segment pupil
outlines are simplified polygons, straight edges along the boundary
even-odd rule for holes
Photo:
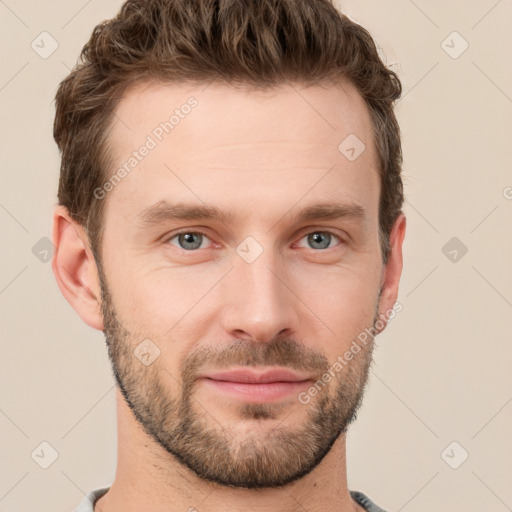
[[[197,239],[198,235],[193,233],[186,233],[181,235],[183,240],[184,240],[185,245],[190,244],[194,245],[193,246],[192,248],[196,248],[194,244],[194,240],[195,238]],[[197,240],[196,241],[196,246],[197,244]],[[189,248],[191,247],[187,247],[185,248]]]
[[[311,235],[314,243],[320,244],[322,247],[320,248],[326,248],[328,245],[328,237],[321,233],[313,233],[315,234]],[[322,240],[323,238],[323,242],[322,244]],[[327,244],[325,243],[327,240]]]

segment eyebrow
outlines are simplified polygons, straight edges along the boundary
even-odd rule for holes
[[[234,217],[231,211],[225,211],[213,206],[188,204],[182,203],[172,204],[165,200],[162,200],[144,209],[136,218],[139,227],[145,228],[168,221],[184,220],[189,221],[205,220],[223,223],[229,223],[233,221]],[[300,210],[294,218],[298,222],[317,220],[334,220],[343,218],[361,220],[365,218],[366,213],[364,208],[360,204],[352,203],[320,203],[308,206]],[[293,215],[291,211],[284,216]]]

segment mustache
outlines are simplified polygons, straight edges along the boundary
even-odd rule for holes
[[[182,374],[183,382],[191,382],[197,374],[199,369],[207,365],[220,370],[232,366],[245,366],[249,367],[270,366],[280,366],[320,375],[326,372],[329,367],[328,359],[322,354],[300,343],[293,338],[277,337],[268,342],[258,342],[251,339],[237,339],[221,349],[211,345],[197,349],[187,356],[182,365]]]

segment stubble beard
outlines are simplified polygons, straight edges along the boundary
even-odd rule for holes
[[[161,376],[168,370],[158,365],[158,359],[151,365],[146,367],[134,356],[133,351],[143,338],[130,333],[119,320],[103,273],[100,269],[104,331],[114,377],[128,406],[146,433],[161,447],[200,478],[219,485],[240,488],[273,488],[286,485],[308,474],[322,461],[338,438],[356,418],[361,405],[372,361],[373,341],[369,343],[341,370],[340,374],[321,390],[309,403],[298,406],[308,408],[304,419],[294,428],[284,425],[287,416],[286,407],[292,406],[280,403],[241,403],[237,409],[241,422],[257,422],[259,428],[238,430],[236,425],[223,425],[215,420],[215,412],[194,398],[197,381],[197,369],[207,362],[217,361],[220,368],[236,364],[243,366],[268,366],[277,365],[309,371],[320,378],[327,372],[330,366],[325,356],[287,338],[277,338],[267,343],[258,343],[251,340],[240,340],[221,351],[208,348],[189,354],[182,363],[180,379],[181,394],[174,398],[163,385]],[[276,424],[271,428],[260,428],[262,423],[271,421]],[[373,324],[377,321],[377,303]]]

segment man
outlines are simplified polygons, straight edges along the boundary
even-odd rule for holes
[[[392,107],[402,90],[397,76],[385,67],[368,32],[338,12],[328,0],[225,0],[128,0],[116,17],[97,26],[82,53],[82,61],[58,87],[54,135],[62,155],[59,201],[53,217],[54,273],[61,291],[86,324],[104,332],[117,388],[118,454],[116,478],[111,486],[92,490],[83,500],[77,511],[125,512],[146,511],[382,511],[367,495],[347,488],[346,431],[360,407],[372,360],[373,340],[396,311],[405,225],[401,171],[400,133]]]

